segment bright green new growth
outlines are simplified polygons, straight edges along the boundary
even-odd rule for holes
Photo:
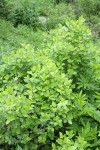
[[[11,149],[12,150],[39,150],[37,149],[46,150],[76,150],[95,149],[99,149],[100,137],[100,93],[99,95],[100,88],[100,58],[99,60],[100,52],[93,45],[90,38],[91,34],[90,32],[84,24],[84,20],[81,16],[76,22],[74,21],[67,22],[65,26],[59,25],[59,28],[50,31],[48,35],[44,33],[44,38],[38,50],[36,51],[35,47],[28,45],[23,44],[16,52],[11,52],[9,56],[3,57],[0,66],[0,146],[5,150]]]

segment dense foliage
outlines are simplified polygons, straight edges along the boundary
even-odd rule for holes
[[[2,53],[2,60],[0,64],[0,148],[4,150],[30,150],[50,150],[86,150],[92,149],[99,150],[100,148],[100,109],[100,51],[99,46],[94,45],[91,38],[91,32],[86,26],[82,17],[76,21],[71,20],[66,22],[65,26],[59,25],[59,27],[54,30],[49,31],[49,34],[45,32],[41,33],[40,30],[37,35],[40,39],[35,42],[36,33],[24,26],[20,26],[16,29],[9,23],[6,25],[6,22],[1,20],[1,24],[2,28],[6,26],[6,31],[2,31],[1,34],[2,51],[7,48],[7,44],[8,42],[9,52],[4,55]],[[11,41],[17,33],[17,40],[14,42]],[[32,36],[31,37],[26,33],[30,32]],[[27,44],[17,44],[20,43],[26,43],[27,40]],[[7,36],[5,32],[8,32]],[[10,42],[8,39],[9,36]]]
[[[82,1],[78,0],[77,1],[77,9],[80,11],[78,11],[80,16],[80,14],[81,14],[86,18],[87,22],[92,29],[92,30],[94,33],[95,34],[100,36],[100,1],[98,0],[80,0]]]
[[[100,33],[100,0],[30,0],[0,0],[0,150],[100,150],[100,43],[99,39]],[[92,32],[88,29],[91,28]]]
[[[10,21],[11,20],[13,22],[14,26],[17,26],[19,24],[28,25],[34,27],[37,25],[37,20],[36,18],[37,16],[34,3],[32,2],[34,1],[26,0],[22,0],[24,1],[19,0],[18,1],[14,1],[16,2],[11,3],[12,6],[8,17]]]
[[[9,0],[1,0],[0,3],[0,16],[6,18],[6,19],[11,21],[14,25],[15,26],[19,26],[17,25],[22,24],[30,26],[34,29],[36,30],[38,28],[44,30],[49,30],[55,28],[59,23],[63,25],[65,25],[66,19],[68,20],[77,18],[78,19],[80,15],[83,15],[85,18],[87,23],[91,28],[95,36],[100,36],[100,1],[98,0],[55,0],[33,0]]]
[[[7,1],[5,0],[0,0],[0,17],[7,18],[8,14],[9,10],[8,12],[9,9],[7,5]]]

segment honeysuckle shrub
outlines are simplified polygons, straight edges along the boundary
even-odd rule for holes
[[[59,28],[50,31],[49,34],[44,33],[44,38],[41,42],[41,47],[36,50],[34,46],[23,44],[22,48],[18,48],[16,52],[15,51],[11,51],[8,56],[4,55],[0,64],[0,148],[4,150],[9,150],[7,149],[16,150],[24,149],[27,150],[39,150],[37,149],[46,150],[67,150],[65,149],[72,150],[79,150],[100,149],[100,88],[100,53],[99,49],[92,44],[90,32],[84,23],[84,19],[82,17],[75,22],[71,20],[71,21],[66,23],[66,26],[59,26]]]

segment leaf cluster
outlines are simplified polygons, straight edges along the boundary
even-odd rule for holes
[[[22,47],[18,47],[16,51],[11,51],[9,56],[3,56],[0,66],[0,147],[5,150],[11,149],[12,150],[28,149],[33,150],[41,149],[42,150],[50,149],[55,150],[77,150],[100,149],[100,80],[100,52],[98,47],[95,47],[91,39],[91,32],[86,26],[82,17],[76,21],[71,20],[66,22],[66,26],[59,25],[59,28],[50,31],[49,34],[43,33],[43,38],[41,42],[42,47],[38,47],[37,51],[32,45],[28,44],[22,44]]]

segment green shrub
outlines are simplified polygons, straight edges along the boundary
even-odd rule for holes
[[[34,0],[35,5],[36,9],[37,12],[39,16],[48,16],[49,15],[49,11],[53,9],[51,8],[55,9],[54,8],[52,1],[53,0],[47,0],[49,1],[45,0],[40,1],[42,0]]]
[[[47,1],[45,0],[33,0],[35,1],[29,0],[23,0],[13,1],[11,0],[7,2],[7,6],[9,7],[9,11],[8,20],[9,20],[13,23],[15,27],[19,25],[17,24],[22,24],[27,25],[31,27],[35,27],[36,30],[38,28],[44,30],[49,30],[56,27],[59,23],[63,25],[65,24],[66,19],[73,18],[74,20],[74,11],[73,6],[72,6],[69,4],[66,5],[64,2],[60,3],[59,4],[54,6],[54,4],[52,0]],[[40,20],[41,17],[46,19],[45,23]]]
[[[13,50],[12,45],[16,44],[14,42],[14,39],[15,41],[13,34],[14,36],[15,31],[14,33],[14,28],[11,24],[11,23],[6,21],[2,19],[0,19],[0,63],[2,59],[1,60],[2,55],[10,54],[9,53],[12,48]]]
[[[0,62],[1,60],[2,55],[10,55],[8,54],[12,51],[16,51],[17,49],[22,47],[22,43],[30,44],[30,45],[34,46],[35,50],[36,50],[40,47],[42,47],[42,44],[41,43],[43,39],[43,32],[38,30],[37,32],[34,32],[32,29],[25,25],[20,25],[16,28],[14,28],[12,24],[10,24],[12,23],[4,20],[5,19],[0,19]]]
[[[94,50],[94,46],[92,44],[90,40],[91,31],[84,25],[83,24],[85,20],[81,17],[80,19],[75,22],[76,21],[73,21],[67,22],[65,27],[60,26],[59,28],[51,31],[49,36],[48,34],[46,37],[46,39],[51,42],[48,45],[48,50],[46,48],[46,53],[49,51],[48,53],[54,60],[58,67],[59,67],[67,74],[69,78],[73,79],[73,83],[75,84],[75,90],[80,87],[80,89],[86,92],[88,89],[90,94],[90,89],[91,89],[91,93],[95,93],[92,91],[94,91],[99,88],[99,80],[94,77],[96,72],[98,72],[97,74],[99,74],[99,71],[93,66],[99,65],[96,61],[98,56],[96,55],[98,55],[97,51]],[[96,82],[96,85],[93,85],[95,84]],[[96,88],[95,90],[93,89]]]
[[[85,21],[81,16],[80,19],[76,21],[72,21],[66,23],[66,26],[61,26],[57,29],[50,31],[49,35],[46,36],[45,43],[47,39],[47,41],[51,42],[49,44],[47,43],[48,48],[44,49],[45,56],[48,52],[49,57],[51,57],[54,61],[60,70],[66,74],[68,78],[72,80],[72,82],[73,92],[78,93],[81,91],[84,93],[87,98],[86,106],[85,104],[84,97],[83,100],[78,96],[82,94],[78,94],[76,100],[74,99],[73,103],[75,104],[75,108],[76,106],[77,108],[75,113],[72,109],[73,114],[78,114],[79,114],[79,118],[78,116],[73,121],[69,128],[73,130],[74,130],[75,134],[78,132],[80,136],[80,137],[84,138],[83,140],[87,141],[89,145],[87,146],[90,147],[98,147],[99,140],[97,137],[97,140],[93,142],[93,140],[98,133],[97,133],[100,129],[98,125],[99,125],[100,119],[100,106],[97,105],[100,104],[100,100],[96,100],[100,97],[96,98],[95,96],[95,92],[99,93],[100,89],[100,58],[99,60],[100,54],[100,48],[96,46],[96,47],[92,44],[91,37],[91,33],[89,29],[86,26],[84,22]],[[93,123],[93,117],[98,122],[97,124]],[[59,145],[66,147],[66,144]],[[68,132],[68,128],[66,126],[67,130]],[[81,129],[81,125],[83,126]],[[73,139],[75,140],[75,136]],[[58,148],[61,149],[61,147]],[[69,149],[70,150],[71,146]]]
[[[1,134],[0,139],[0,144],[4,143],[10,146],[15,146],[15,148],[19,146],[23,149],[35,149],[41,147],[45,142],[48,147],[50,142],[54,139],[54,131],[56,132],[62,127],[64,122],[66,123],[69,119],[67,116],[71,106],[71,102],[69,100],[72,92],[70,87],[71,85],[71,81],[67,79],[66,74],[60,73],[56,66],[54,62],[44,55],[40,57],[38,53],[34,54],[34,51],[29,48],[25,47],[25,49],[19,49],[16,53],[12,53],[11,56],[4,58],[4,62],[0,68],[0,85],[1,89],[0,100],[0,119],[1,123],[0,134]],[[6,95],[8,97],[5,102]],[[7,130],[4,130],[6,126]]]
[[[59,24],[65,25],[67,19],[68,20],[73,19],[74,21],[75,18],[73,6],[69,5],[71,4],[66,5],[65,3],[59,3],[59,4],[54,7],[56,8],[51,8],[49,12],[47,23],[47,28],[48,30],[53,29],[57,27],[58,27]]]
[[[36,51],[32,46],[23,44],[23,47],[18,49],[16,52],[11,52],[8,56],[4,56],[0,65],[0,147],[4,150],[9,150],[7,149],[16,150],[22,149],[29,150],[35,150],[39,149],[44,150],[58,150],[62,149],[66,150],[66,147],[68,150],[75,149],[99,149],[100,137],[100,92],[100,58],[99,60],[100,53],[99,48],[94,46],[91,40],[91,35],[90,30],[86,27],[84,23],[84,19],[82,17],[76,21],[71,20],[66,22],[66,26],[59,26],[59,28],[50,31],[49,34],[44,33],[40,48]]]
[[[89,23],[89,27],[90,26],[92,30],[93,36],[99,38],[100,36],[100,14],[98,15],[91,15],[90,18],[91,22]]]
[[[72,138],[74,136],[73,131],[68,132],[68,131],[65,132],[67,133],[63,135],[60,131],[60,138],[57,139],[56,144],[53,143],[52,146],[52,150],[81,150],[79,149],[84,150],[86,149],[88,145],[86,141],[84,140],[85,139],[80,136],[76,137],[78,138],[73,141]]]
[[[99,26],[100,18],[99,20],[100,16],[100,1],[98,0],[93,1],[95,0],[77,0],[74,6],[74,10],[75,10],[76,17],[80,17],[78,16],[83,15],[86,21],[86,22],[91,29],[93,34],[95,37],[99,37],[100,35],[100,26],[99,28],[100,24]]]
[[[15,26],[19,25],[17,24],[22,24],[34,27],[36,27],[37,23],[37,16],[35,6],[36,5],[32,2],[34,1],[28,0],[19,0],[17,1],[12,1],[7,4],[12,6],[11,7],[11,8],[8,18],[14,25]]]
[[[5,0],[0,0],[0,17],[7,18],[8,14],[9,11],[8,12],[9,8],[8,10],[7,4],[7,1]]]
[[[100,10],[100,1],[98,0],[93,1],[95,0],[80,0],[82,1],[79,0],[78,2],[79,6],[82,10],[85,14],[86,13],[87,16],[94,15],[98,14]]]
[[[35,1],[36,6],[35,4],[36,10],[37,12],[39,17],[44,17],[45,20],[47,20],[43,23],[40,22],[39,27],[40,29],[45,30],[49,30],[57,27],[59,23],[63,25],[65,24],[66,20],[67,18],[68,20],[74,18],[72,19],[76,18],[74,16],[73,6],[72,6],[69,4],[66,5],[66,3],[62,2],[56,5],[55,6],[53,2],[55,1],[49,0],[50,1],[42,0],[44,1],[39,0],[37,1]]]

